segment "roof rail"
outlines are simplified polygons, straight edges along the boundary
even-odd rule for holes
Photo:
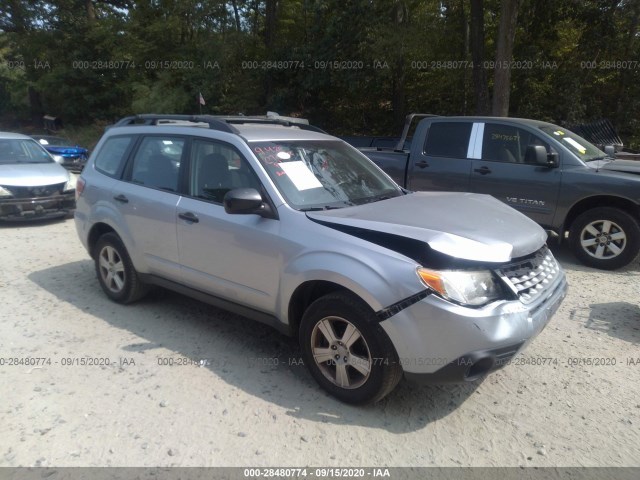
[[[298,120],[291,117],[282,117],[269,111],[268,116],[251,116],[193,115],[166,114],[142,114],[125,117],[114,124],[115,127],[119,126],[136,125],[158,125],[159,121],[168,120],[183,121],[195,123],[204,123],[208,124],[210,129],[237,134],[241,133],[233,125],[242,124],[256,124],[279,125],[289,127],[297,127],[303,130],[308,130],[320,133],[326,133],[322,129],[308,124],[308,120],[302,119]]]

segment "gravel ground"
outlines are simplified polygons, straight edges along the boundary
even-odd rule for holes
[[[72,220],[0,227],[0,466],[559,466],[640,466],[640,273],[637,264],[618,272],[601,272],[580,266],[564,249],[554,249],[568,273],[570,293],[551,323],[520,357],[479,384],[420,388],[403,382],[393,393],[377,405],[358,408],[344,405],[322,392],[305,370],[294,342],[266,327],[173,293],[158,290],[137,304],[124,307],[108,301],[98,286],[91,261],[78,241]],[[39,365],[15,365],[12,358],[41,358]],[[585,359],[575,366],[571,358]]]

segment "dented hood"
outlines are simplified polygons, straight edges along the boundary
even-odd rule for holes
[[[308,217],[326,224],[334,224],[387,233],[425,242],[434,250],[455,258],[483,262],[504,262],[533,253],[543,246],[547,237],[546,232],[534,222],[512,208],[487,195],[446,192],[419,192],[353,207],[307,213]]]

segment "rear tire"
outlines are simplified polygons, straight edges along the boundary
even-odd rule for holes
[[[95,248],[94,259],[97,276],[102,289],[109,298],[117,303],[126,304],[134,302],[143,297],[148,292],[148,286],[141,281],[121,240],[114,232],[103,234],[99,239]]]
[[[637,257],[640,250],[640,227],[636,219],[624,211],[616,208],[606,207],[599,207],[587,211],[578,216],[571,225],[569,236],[571,247],[576,257],[584,264],[596,268],[606,270],[613,270],[626,266]]]
[[[360,404],[377,402],[393,390],[402,377],[402,371],[397,354],[387,334],[380,326],[374,313],[368,305],[354,295],[344,292],[337,292],[321,297],[310,305],[303,316],[300,328],[299,337],[304,362],[317,382],[332,395],[345,403]]]

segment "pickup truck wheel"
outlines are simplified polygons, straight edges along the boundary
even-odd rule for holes
[[[613,270],[627,265],[635,259],[640,249],[640,227],[635,219],[627,213],[619,209],[607,207],[602,207],[589,210],[578,216],[572,224],[569,235],[572,248],[577,258],[583,263],[589,266],[606,270]]]
[[[96,245],[94,257],[95,261],[95,267],[99,282],[106,295],[113,301],[124,304],[133,302],[143,297],[148,291],[148,286],[141,282],[126,249],[118,236],[114,233],[106,233],[100,237]]]
[[[392,391],[402,377],[402,371],[395,350],[390,340],[378,323],[374,313],[363,301],[350,294],[340,292],[326,295],[312,303],[305,313],[301,323],[299,338],[304,361],[313,376],[320,385],[331,394],[342,401],[352,404],[360,404],[376,402]]]

